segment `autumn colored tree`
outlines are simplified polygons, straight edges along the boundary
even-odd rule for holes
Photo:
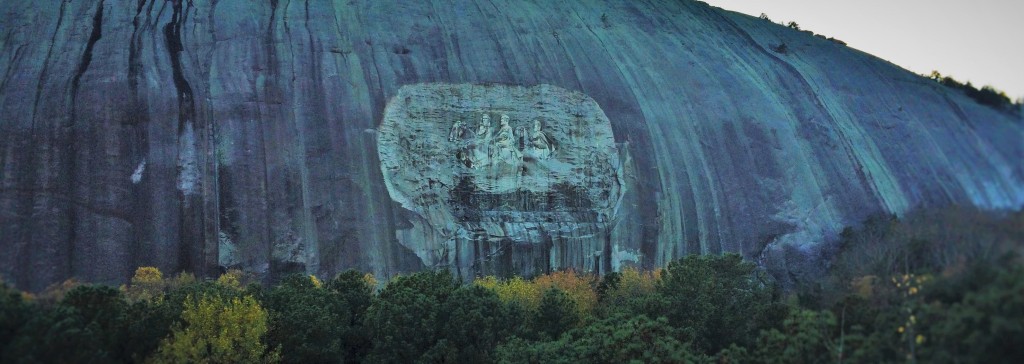
[[[536,310],[540,303],[540,299],[543,292],[539,286],[532,281],[517,277],[502,281],[492,276],[477,279],[474,284],[490,289],[496,293],[503,302],[517,305],[528,311]]]
[[[596,279],[593,275],[585,274],[579,274],[573,270],[565,270],[535,277],[534,282],[540,292],[545,292],[553,288],[556,288],[564,293],[571,299],[575,306],[577,315],[581,317],[585,317],[590,315],[597,303]]]
[[[644,271],[631,267],[627,267],[618,272],[607,273],[602,279],[595,290],[601,307],[606,315],[612,312],[632,309],[633,302],[639,297],[645,297],[654,293],[661,276],[662,269],[651,271]]]
[[[225,298],[204,295],[196,298],[189,296],[185,301],[182,313],[183,325],[174,329],[172,335],[163,341],[155,355],[151,359],[152,363],[245,363],[276,362],[280,359],[276,350],[269,351],[262,338],[267,331],[267,313],[252,296]]]
[[[154,267],[139,267],[130,281],[130,285],[122,286],[122,289],[128,298],[135,301],[156,299],[161,297],[166,286],[162,272],[158,269]]]

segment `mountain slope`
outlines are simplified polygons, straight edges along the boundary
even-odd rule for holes
[[[0,275],[21,287],[34,290],[71,276],[94,281],[122,281],[139,265],[214,274],[218,266],[237,266],[272,275],[297,269],[326,275],[352,266],[384,276],[427,267],[449,267],[461,275],[530,273],[569,266],[602,272],[626,263],[652,267],[688,253],[740,252],[749,258],[769,259],[780,246],[813,247],[870,214],[952,204],[973,205],[988,209],[1019,209],[1024,203],[1024,123],[860,51],[762,20],[692,2],[587,1],[583,2],[397,1],[90,0],[46,2],[15,0],[0,2],[0,252]],[[526,154],[535,115],[556,145],[579,145],[556,150],[551,158],[567,170],[586,165],[583,149],[618,164],[601,170],[617,198],[592,193],[581,177],[562,187],[505,183],[496,189],[482,181],[531,172],[473,172],[472,162],[458,168],[454,154],[423,152],[446,146],[385,144],[388,129],[398,138],[443,133],[389,126],[421,122],[447,133],[453,117],[465,117],[466,131],[476,130],[484,113],[491,115],[496,138],[501,114],[511,114],[511,132],[523,139],[516,148]],[[380,162],[391,155],[452,156],[439,164],[467,181],[464,189],[437,186],[453,197],[437,207],[403,200]],[[612,132],[611,142],[571,142],[575,115]],[[528,171],[549,165],[520,158],[512,163]],[[420,97],[428,104],[403,103],[398,94]],[[452,104],[429,104],[429,95],[441,95]],[[550,101],[552,105],[533,114],[531,106]],[[480,210],[472,219],[451,211]],[[596,198],[615,202],[600,211]],[[392,109],[397,116],[390,125],[384,115]],[[458,139],[468,147],[481,139]],[[541,200],[572,201],[537,205]]]

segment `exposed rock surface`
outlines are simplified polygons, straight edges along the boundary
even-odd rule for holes
[[[632,257],[632,264],[638,263],[636,251],[618,256],[602,253],[613,248],[611,236],[622,201],[629,147],[617,148],[609,120],[594,100],[585,95],[549,85],[534,86],[418,84],[402,87],[386,108],[378,142],[383,176],[391,197],[412,213],[406,215],[414,227],[398,233],[399,243],[415,252],[428,267],[449,267],[466,278],[496,273],[527,275],[552,269],[574,267],[589,270],[609,270],[619,267],[622,257]]]
[[[34,290],[71,276],[110,283],[128,278],[137,265],[212,274],[221,266],[239,266],[268,275],[300,269],[326,275],[350,267],[385,276],[435,265],[501,273],[568,266],[602,270],[623,262],[654,266],[687,253],[738,252],[766,260],[778,245],[811,247],[874,212],[901,212],[917,207],[966,204],[994,210],[1024,206],[1024,123],[879,59],[836,43],[694,1],[9,0],[0,2],[0,271],[6,281]],[[614,142],[596,141],[590,146],[615,148],[621,205],[606,222],[573,215],[546,225],[533,220],[497,234],[518,250],[468,239],[456,244],[439,238],[457,233],[459,226],[436,226],[447,219],[467,223],[405,200],[420,195],[415,184],[388,191],[385,106],[405,85],[545,85],[578,96],[606,117]],[[533,116],[511,102],[488,106],[496,133],[501,112],[508,113],[519,129]],[[470,187],[487,193],[548,193],[537,181],[492,191],[475,181]],[[534,240],[532,231],[557,232],[563,236],[579,243],[554,246],[558,239]],[[474,110],[460,115],[468,131],[480,121]],[[512,213],[478,225],[487,232]],[[562,235],[558,224],[575,223],[576,231]],[[551,123],[556,147],[566,142]],[[483,173],[459,169],[457,177]]]

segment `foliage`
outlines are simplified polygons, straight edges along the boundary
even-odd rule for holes
[[[720,256],[704,256],[692,255],[670,263],[656,292],[644,306],[644,310],[649,317],[666,317],[672,326],[687,329],[688,335],[679,339],[692,339],[694,348],[710,355],[716,353],[734,343],[744,346],[750,345],[760,330],[777,326],[785,312],[783,307],[778,304],[778,295],[775,287],[767,276],[757,269],[753,263],[745,262],[738,254],[727,254]]]
[[[985,86],[980,89],[976,88],[971,82],[963,83],[949,76],[944,76],[937,71],[933,71],[928,77],[942,85],[960,91],[980,104],[988,106],[997,110],[1014,113],[1019,115],[1021,108],[1020,102],[1014,103],[1006,93],[991,86]]]
[[[81,285],[75,278],[71,278],[62,282],[49,285],[46,289],[38,294],[36,298],[38,302],[46,306],[53,305],[63,300],[64,296],[73,289]]]
[[[564,270],[536,277],[533,282],[538,288],[538,292],[546,292],[552,289],[557,289],[565,293],[571,300],[575,306],[576,314],[582,317],[590,315],[597,302],[597,295],[595,289],[595,278],[591,275],[582,275],[577,273],[573,270]]]
[[[1018,255],[1024,234],[1024,212],[996,217],[964,210],[938,211],[899,217],[881,216],[844,232],[839,242],[824,252],[830,267],[812,280],[797,280],[786,301],[765,271],[735,254],[684,257],[657,271],[626,269],[600,278],[567,270],[529,279],[484,277],[462,286],[449,272],[424,272],[394,278],[377,293],[374,276],[350,270],[328,280],[295,274],[270,287],[246,285],[246,274],[231,271],[215,281],[198,281],[188,273],[166,279],[157,269],[142,267],[122,290],[100,285],[81,285],[71,280],[52,286],[38,298],[0,285],[0,363],[240,362],[502,362],[506,363],[651,362],[781,363],[856,362],[1023,362],[1024,352],[1016,343],[1024,341],[1024,268]]]
[[[449,271],[438,272],[423,272],[395,278],[382,290],[367,312],[364,326],[373,344],[367,358],[370,362],[397,362],[410,363],[415,362],[438,342],[441,336],[439,321],[442,307],[458,286]]]
[[[225,287],[237,289],[241,289],[243,285],[247,280],[244,273],[241,270],[233,269],[229,270],[220,276],[217,280],[217,284]]]
[[[989,283],[967,291],[956,302],[930,301],[920,307],[918,330],[914,343],[919,345],[918,356],[925,362],[953,362],[960,358],[969,358],[978,362],[1024,362],[1024,348],[1020,345],[1024,340],[1024,267],[1014,266],[1008,269],[1000,269]],[[952,283],[944,279],[936,282],[925,289],[926,293],[930,290],[938,291],[941,286]]]
[[[536,337],[544,339],[557,339],[565,332],[577,326],[581,321],[582,316],[580,316],[571,298],[563,291],[557,288],[552,288],[545,291],[540,304],[532,319],[532,324]]]
[[[751,359],[765,363],[822,363],[839,362],[839,345],[833,337],[836,329],[836,321],[834,315],[827,311],[822,312],[800,309],[795,309],[784,321],[782,330],[774,329],[762,331],[758,339],[757,347]]]
[[[347,362],[358,362],[369,348],[369,343],[361,333],[363,316],[369,305],[371,294],[360,274],[349,271],[325,285],[314,276],[294,275],[287,277],[278,285],[266,292],[261,300],[269,312],[269,327],[267,341],[270,347],[280,348],[282,361],[292,363],[322,363],[335,362],[342,358]]]
[[[601,306],[607,308],[618,309],[631,304],[635,298],[651,295],[655,292],[657,285],[661,278],[663,270],[659,269],[652,271],[642,271],[631,267],[627,267],[618,272],[613,272],[606,274],[596,288],[595,291]]]
[[[602,320],[570,331],[557,340],[532,343],[521,339],[513,340],[498,349],[498,362],[505,363],[623,363],[627,362],[646,363],[687,363],[710,362],[709,358],[693,353],[686,344],[674,338],[678,336],[665,319],[652,320],[643,315],[630,318],[619,317]]]
[[[240,363],[275,362],[279,359],[276,352],[267,353],[267,348],[260,338],[267,332],[267,313],[252,296],[226,298],[205,295],[194,299],[190,295],[185,301],[182,316],[185,324],[173,330],[172,336],[163,341],[151,362],[156,363]]]
[[[542,292],[539,286],[528,280],[518,277],[514,277],[508,280],[500,281],[492,276],[476,279],[475,284],[493,290],[503,302],[512,303],[531,311],[536,309],[539,305]]]
[[[526,310],[533,311],[539,307],[542,297],[548,290],[556,288],[569,296],[578,315],[583,316],[590,315],[598,303],[598,291],[596,291],[596,278],[591,275],[579,274],[572,270],[566,270],[538,276],[531,280],[515,277],[508,280],[501,281],[492,276],[476,279],[474,284],[494,291],[503,302],[517,304]]]
[[[6,283],[0,282],[0,358],[3,358],[4,348],[3,343],[9,343],[15,338],[20,328],[24,326],[32,316],[32,306],[24,300],[24,296],[18,291],[7,286]]]
[[[152,300],[162,296],[163,291],[167,284],[165,283],[162,272],[158,269],[154,267],[139,267],[136,271],[130,282],[130,286],[124,286],[123,290],[128,298],[135,301],[148,300]]]
[[[127,319],[125,313],[127,305],[119,291],[108,286],[78,286],[66,292],[62,301],[54,308],[44,311],[37,311],[20,329],[17,336],[7,345],[2,362],[101,363],[106,362],[127,361],[119,347],[126,337],[124,326]]]
[[[473,284],[457,288],[442,307],[439,317],[441,332],[438,343],[426,354],[425,360],[436,362],[471,363],[492,362],[494,349],[507,338],[520,330],[523,313],[514,306],[505,305],[493,291]]]

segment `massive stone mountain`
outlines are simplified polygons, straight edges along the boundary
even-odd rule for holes
[[[33,291],[69,277],[102,282],[124,281],[138,265],[210,275],[225,267],[242,267],[269,279],[293,270],[327,275],[351,267],[384,276],[427,268],[448,268],[465,278],[483,274],[529,274],[567,267],[603,272],[626,265],[653,267],[685,254],[731,251],[764,263],[785,246],[808,252],[870,214],[956,204],[992,209],[1020,209],[1024,203],[1024,122],[979,104],[961,94],[843,44],[694,1],[645,1],[95,0],[4,0],[0,4],[0,269],[3,280]]]

